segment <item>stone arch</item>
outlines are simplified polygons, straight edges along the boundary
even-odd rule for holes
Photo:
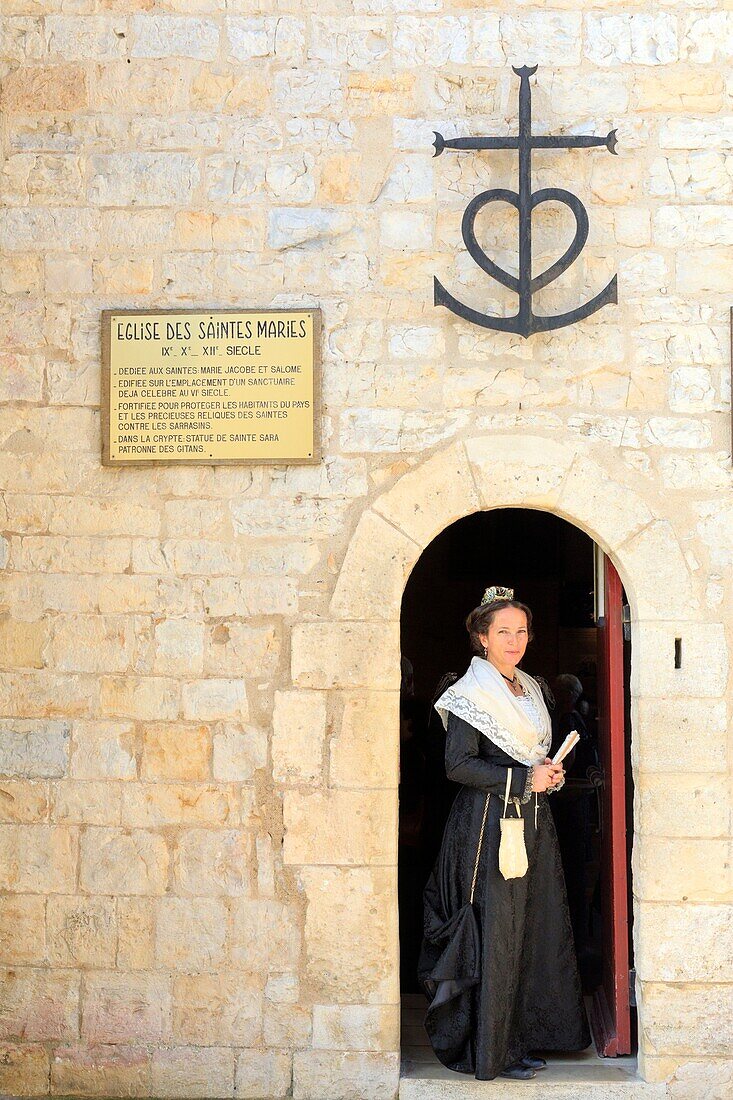
[[[549,511],[580,527],[610,555],[623,581],[632,608],[632,758],[636,796],[633,854],[635,955],[640,1026],[639,1069],[647,1080],[658,1079],[664,1068],[644,1030],[644,982],[664,980],[671,971],[660,922],[668,918],[653,903],[665,898],[654,836],[665,837],[664,815],[674,811],[663,795],[672,760],[684,759],[690,734],[704,708],[717,707],[708,737],[724,735],[728,653],[724,625],[705,604],[702,583],[686,560],[679,534],[643,478],[620,464],[617,454],[600,444],[579,439],[567,443],[540,436],[481,435],[442,448],[404,474],[363,512],[348,545],[325,619],[296,624],[292,636],[292,680],[295,688],[361,693],[366,701],[358,723],[332,740],[330,757],[363,751],[364,730],[371,741],[367,760],[378,764],[379,780],[354,768],[342,781],[331,770],[328,788],[305,798],[294,792],[284,798],[285,862],[301,865],[343,864],[345,868],[379,871],[380,892],[359,886],[364,925],[371,926],[378,912],[388,932],[383,951],[397,958],[396,901],[399,660],[401,600],[407,578],[424,549],[446,526],[477,510],[520,507]],[[387,967],[375,997],[386,1004],[400,1002],[396,966]],[[327,971],[338,996],[338,948],[335,943],[315,962],[315,970]],[[394,1016],[378,1047],[386,1059],[398,1057],[399,1029]],[[674,916],[694,937],[695,906]],[[674,668],[675,638],[683,637],[684,666]],[[352,839],[334,848],[334,837],[348,832]],[[306,819],[311,840],[303,842]],[[357,815],[360,828],[349,829]]]

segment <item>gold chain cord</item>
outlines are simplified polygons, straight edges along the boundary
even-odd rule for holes
[[[490,792],[487,792],[480,832],[471,888],[470,897],[470,904],[473,903],[474,892],[477,879],[479,864],[481,850],[487,814],[490,797]]]

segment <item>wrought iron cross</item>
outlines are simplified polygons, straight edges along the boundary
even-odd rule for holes
[[[526,337],[533,333],[560,328],[584,319],[605,305],[617,302],[617,276],[613,277],[606,287],[591,300],[569,312],[546,316],[534,314],[532,303],[533,294],[557,279],[579,256],[588,238],[588,215],[580,199],[563,188],[544,188],[533,192],[531,186],[531,150],[587,148],[604,145],[612,155],[616,153],[616,129],[612,130],[604,137],[582,136],[541,136],[532,134],[530,76],[536,72],[537,66],[512,68],[520,78],[519,101],[519,128],[517,136],[445,139],[435,131],[435,157],[446,149],[471,150],[518,149],[519,167],[519,192],[498,188],[488,190],[476,196],[467,206],[462,219],[462,236],[469,254],[482,270],[519,296],[518,312],[512,317],[498,317],[470,308],[451,295],[434,276],[434,304],[443,306],[472,323],[488,328],[516,333]],[[516,207],[519,218],[519,269],[517,277],[498,266],[477,243],[474,226],[476,217],[483,207],[494,201],[502,201]],[[542,203],[550,201],[566,204],[575,216],[576,226],[573,240],[562,256],[542,273],[532,277],[532,212]]]

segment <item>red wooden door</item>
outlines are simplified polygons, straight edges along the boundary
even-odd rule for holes
[[[621,580],[611,561],[605,556],[604,611],[598,622],[599,750],[603,774],[602,805],[601,890],[603,933],[603,980],[593,997],[592,1023],[595,1042],[600,1055],[610,1056],[630,1053],[630,1031],[626,804],[623,638],[623,606]]]

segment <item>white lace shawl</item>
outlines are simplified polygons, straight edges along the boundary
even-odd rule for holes
[[[530,719],[523,707],[517,704],[507,709],[508,700],[497,693],[503,690],[506,697],[515,698],[497,679],[500,675],[489,663],[475,656],[466,674],[443,693],[434,705],[447,729],[448,713],[453,713],[470,723],[504,752],[527,767],[544,761],[551,744],[551,727],[550,718],[539,686],[533,678],[520,670],[516,670],[521,684],[533,700],[540,719],[541,729],[535,731],[538,741],[532,746],[528,745],[526,734],[522,736],[517,732],[520,724],[513,721],[512,709],[520,711],[525,722],[530,724]],[[508,717],[501,724],[489,707]],[[509,728],[510,721],[514,729]]]

